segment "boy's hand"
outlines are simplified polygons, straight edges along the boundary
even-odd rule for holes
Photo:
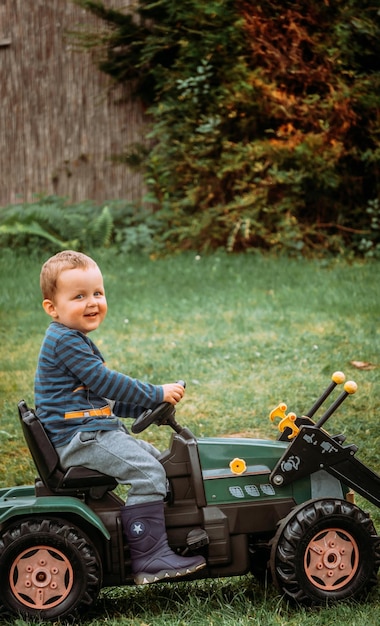
[[[162,385],[164,393],[163,401],[175,405],[183,398],[185,391],[184,387],[178,383],[174,383],[170,384],[166,384]]]

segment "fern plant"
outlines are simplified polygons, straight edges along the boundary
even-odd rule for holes
[[[54,249],[73,248],[82,250],[105,246],[110,243],[113,230],[113,219],[108,206],[96,207],[88,202],[69,206],[64,199],[55,197],[47,197],[35,202],[9,206],[0,210],[0,236],[4,244],[10,247],[33,249],[36,245],[49,250]]]
[[[89,201],[70,205],[65,199],[57,197],[44,197],[35,202],[8,206],[0,209],[0,242],[2,246],[30,253],[36,249],[41,249],[49,254],[61,249],[74,249],[91,252],[92,250],[112,246],[121,254],[136,252],[153,253],[160,247],[156,239],[156,234],[162,227],[162,223],[149,211],[137,205],[120,200],[111,201],[103,206],[96,206]]]

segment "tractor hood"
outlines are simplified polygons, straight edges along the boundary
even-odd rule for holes
[[[343,495],[340,483],[325,472],[318,472],[310,476],[306,476],[286,486],[275,486],[270,481],[270,474],[289,445],[286,441],[231,438],[204,438],[197,441],[206,498],[207,504],[223,504],[255,502],[288,498],[293,499],[297,504],[313,497],[318,492],[324,495],[330,493],[336,496]]]
[[[197,440],[201,464],[203,471],[210,475],[216,475],[219,471],[221,475],[232,476],[241,473],[245,466],[245,474],[270,473],[288,446],[288,442],[256,439],[236,438],[205,438]],[[243,462],[242,464],[234,463],[235,459],[239,459]]]

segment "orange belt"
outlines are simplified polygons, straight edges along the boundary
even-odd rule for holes
[[[106,416],[110,416],[112,415],[110,406],[105,407],[96,409],[90,409],[83,411],[74,411],[65,413],[65,419],[78,418],[95,417]]]

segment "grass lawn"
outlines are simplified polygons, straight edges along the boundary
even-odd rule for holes
[[[118,257],[110,250],[94,255],[104,273],[109,309],[105,322],[92,336],[106,358],[109,366],[157,384],[183,378],[187,383],[187,394],[177,410],[177,421],[190,427],[198,437],[241,433],[248,436],[278,437],[268,418],[270,410],[281,401],[287,402],[289,412],[305,413],[328,384],[333,371],[341,370],[358,384],[358,389],[329,420],[326,430],[346,433],[348,443],[359,445],[358,457],[379,472],[379,434],[378,419],[380,403],[379,262],[350,264],[337,260],[327,262],[267,258],[260,255],[229,256],[223,253],[202,257],[191,254],[153,261],[143,257]],[[378,626],[380,622],[380,584],[365,602],[357,605],[349,604],[317,611],[289,607],[271,586],[262,588],[249,576],[240,578],[153,586],[149,588],[105,589],[96,608],[84,624],[94,626],[105,621],[112,626],[223,624],[268,626],[281,625],[301,626],[349,623],[353,626]],[[41,308],[38,279],[42,258],[17,257],[9,251],[0,252],[1,297],[0,302],[0,487],[29,483],[34,479],[35,471],[22,437],[17,416],[17,401],[23,398],[33,405],[33,379],[38,350],[49,319]],[[169,429],[153,427],[141,435],[163,449],[171,436]],[[360,498],[356,502],[370,512],[380,532],[380,511]]]

